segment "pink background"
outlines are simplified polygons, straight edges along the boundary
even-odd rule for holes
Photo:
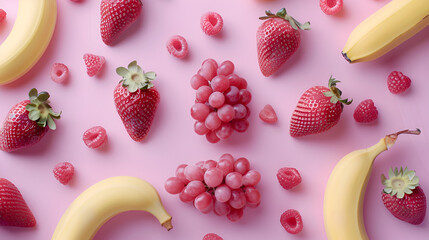
[[[36,146],[9,154],[0,152],[0,176],[11,180],[20,190],[38,220],[36,229],[24,229],[0,227],[0,239],[39,240],[50,239],[58,221],[70,203],[84,190],[100,180],[117,175],[129,175],[146,179],[158,189],[166,208],[173,217],[174,230],[167,232],[148,213],[132,212],[119,215],[102,227],[95,239],[201,239],[207,232],[216,232],[225,239],[326,239],[323,222],[323,197],[325,185],[331,171],[339,159],[351,151],[370,146],[386,134],[402,129],[420,127],[423,132],[421,136],[402,136],[395,147],[376,159],[366,195],[364,213],[367,230],[371,240],[411,238],[421,240],[428,239],[429,219],[416,226],[397,220],[385,208],[381,200],[380,174],[387,173],[389,167],[404,166],[417,170],[423,189],[429,194],[428,132],[429,128],[429,85],[427,81],[429,56],[429,28],[423,31],[385,56],[371,63],[349,64],[342,58],[340,52],[349,34],[357,24],[388,2],[380,0],[345,1],[343,11],[337,16],[327,16],[320,10],[318,1],[279,0],[272,2],[259,2],[255,0],[218,0],[214,1],[192,0],[144,0],[142,16],[115,46],[109,47],[102,43],[99,31],[99,1],[84,0],[79,3],[62,0],[58,2],[58,17],[56,30],[49,48],[37,65],[21,79],[10,85],[0,87],[0,119],[16,103],[27,98],[27,92],[33,87],[50,92],[54,108],[63,112],[56,131],[50,133]],[[253,167],[262,173],[262,180],[259,186],[263,199],[259,209],[245,209],[244,219],[237,223],[231,223],[224,217],[201,214],[189,204],[181,203],[177,196],[167,194],[163,188],[164,181],[173,174],[179,164],[217,158],[225,152],[249,158]],[[236,133],[227,141],[212,145],[193,132],[193,122],[189,113],[195,94],[188,81],[198,69],[202,61],[209,57],[221,61],[228,59],[235,63],[237,73],[248,80],[253,97],[250,107],[253,112],[250,118],[251,126],[245,134]],[[112,93],[120,78],[115,73],[115,67],[124,66],[136,59],[145,70],[159,73],[155,83],[161,95],[161,102],[149,137],[142,143],[135,142],[128,136],[114,107]],[[310,19],[313,30],[302,33],[302,44],[299,50],[276,75],[266,79],[260,72],[256,55],[255,32],[261,21],[257,19],[268,9],[275,11],[285,6],[290,14],[302,22]],[[331,74],[342,81],[340,85],[345,97],[353,97],[354,103],[344,109],[340,123],[327,133],[295,139],[289,136],[289,120],[298,99],[305,90],[315,85],[326,85]],[[107,129],[109,140],[107,150],[89,150],[81,140],[84,130],[96,125],[102,125]],[[379,118],[375,124],[362,125],[353,121],[353,112],[358,103],[367,98],[373,99],[379,111]],[[210,37],[203,34],[199,27],[199,17],[206,11],[216,11],[222,15],[225,25],[220,36]],[[305,226],[303,232],[296,236],[288,234],[279,223],[281,212],[293,207],[301,212]],[[393,95],[387,90],[386,77],[393,70],[401,70],[413,79],[412,88],[404,95]],[[282,189],[276,179],[277,169],[288,166],[295,167],[302,173],[303,183],[290,192]],[[184,61],[168,55],[165,44],[169,37],[178,33],[187,39],[191,55]],[[70,161],[76,167],[76,176],[70,185],[64,187],[52,175],[53,166],[60,161]],[[93,78],[87,77],[82,57],[85,52],[106,56],[106,64],[100,75]],[[0,26],[0,43],[4,40],[12,28],[17,10],[18,1],[0,0],[0,7],[8,11],[8,21]],[[50,80],[50,67],[55,61],[67,64],[71,73],[69,83],[63,86]],[[265,124],[257,117],[264,104],[273,104],[280,121],[274,125]]]

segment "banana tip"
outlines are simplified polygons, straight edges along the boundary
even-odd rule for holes
[[[171,221],[171,217],[170,219],[163,223],[162,224],[163,227],[167,229],[167,231],[170,231],[173,227]]]
[[[353,62],[348,58],[347,53],[341,52],[342,56],[350,63]]]

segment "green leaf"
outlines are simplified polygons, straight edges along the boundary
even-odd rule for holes
[[[385,182],[387,179],[383,173],[381,176],[381,181],[384,186],[385,184]]]
[[[129,73],[128,69],[127,69],[123,67],[118,67],[116,70],[116,72],[119,76],[124,77]]]
[[[336,95],[332,92],[330,91],[328,92],[323,92],[323,95],[327,97],[332,97]]]
[[[286,14],[285,19],[288,20],[291,25],[291,26],[293,29],[298,30],[298,27],[296,21],[291,17],[287,15]]]
[[[25,108],[27,108],[25,109],[29,111],[36,110],[37,109],[37,105],[35,104],[30,103],[28,104],[27,104]]]
[[[33,121],[37,121],[41,116],[41,114],[39,110],[33,110],[29,112],[29,119]]]
[[[391,188],[385,188],[383,189],[385,193],[390,194],[391,193],[393,189]]]
[[[136,92],[138,89],[138,85],[136,84],[130,84],[127,88],[128,91],[132,93]]]
[[[394,173],[395,177],[396,176],[399,174],[398,169],[399,168],[395,168]]]
[[[50,97],[49,93],[45,92],[42,92],[38,95],[37,100],[39,100],[41,102],[46,102],[49,98]]]
[[[47,121],[48,127],[52,130],[56,130],[56,125],[53,119],[49,116],[48,115]]]
[[[300,29],[303,30],[310,30],[311,29],[310,26],[310,22],[308,21],[306,22],[300,26]]]
[[[278,16],[282,18],[286,18],[285,17],[287,14],[286,9],[284,8],[280,9],[276,14],[276,16]]]
[[[132,61],[128,66],[128,68],[129,72],[133,73],[137,72],[138,68],[137,69],[138,64],[137,66],[137,61]]]
[[[336,104],[339,100],[336,96],[332,96],[334,97],[331,97],[330,101],[331,103]]]
[[[37,98],[38,94],[38,92],[36,88],[32,88],[29,93],[30,100],[32,98]]]
[[[272,18],[267,16],[263,16],[258,18],[261,20],[265,20],[270,18]]]
[[[157,75],[156,74],[155,72],[147,72],[144,74],[147,79],[151,80],[155,80]]]
[[[55,119],[60,119],[61,112],[59,113],[54,112],[50,107],[48,110],[51,117]]]

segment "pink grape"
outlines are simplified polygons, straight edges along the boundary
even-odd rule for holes
[[[243,190],[245,190],[245,193],[246,201],[250,203],[256,204],[260,203],[261,199],[261,195],[259,191],[254,187],[247,187]]]
[[[213,209],[215,214],[219,216],[227,215],[231,210],[231,208],[229,204],[224,202],[214,201],[214,209]]]
[[[223,184],[219,186],[215,189],[215,197],[217,201],[221,202],[225,202],[229,201],[229,200],[231,196],[231,190],[227,185]]]
[[[219,128],[215,130],[216,134],[216,136],[223,140],[225,140],[229,138],[232,134],[233,133],[233,129],[230,125],[230,123],[222,123],[220,127]]]
[[[189,180],[185,177],[184,173],[184,169],[189,165],[186,164],[182,164],[178,166],[175,173],[176,177],[178,178],[185,184],[189,183]]]
[[[224,177],[231,172],[232,172],[234,167],[232,162],[230,160],[226,159],[223,159],[219,161],[217,167],[222,170],[223,175]]]
[[[221,124],[222,123],[220,118],[219,118],[217,113],[216,112],[212,112],[210,113],[209,113],[205,120],[205,126],[210,130],[214,130],[218,128]]]
[[[249,170],[243,177],[243,185],[246,186],[254,186],[258,184],[261,178],[261,176],[259,172],[255,170]]]
[[[203,165],[204,167],[204,161],[200,161],[195,164],[195,165],[201,168],[201,170],[202,168],[204,172]]]
[[[222,106],[223,105],[225,101],[225,97],[223,93],[219,92],[214,92],[209,96],[209,100],[208,101],[211,107],[212,106],[214,108],[218,108]]]
[[[243,208],[239,209],[237,209],[231,208],[230,214],[229,212],[227,215],[227,217],[230,221],[235,222],[239,221],[242,218],[243,214]]]
[[[195,103],[191,108],[191,114],[192,118],[193,118],[198,121],[204,121],[210,112],[210,110],[208,106],[202,103]]]
[[[227,61],[222,62],[219,67],[218,66],[217,73],[218,75],[222,75],[226,76],[232,74],[234,71],[234,65],[231,61],[227,60]]]
[[[199,74],[195,74],[191,79],[190,81],[191,85],[192,88],[196,90],[200,87],[203,86],[209,86],[209,84],[207,80],[200,75]]]
[[[212,93],[213,91],[211,87],[209,86],[202,86],[198,88],[196,92],[196,101],[200,103],[204,103],[208,101],[209,97]]]
[[[201,66],[202,66],[208,62],[211,62],[209,63],[216,67],[216,69],[218,68],[218,64],[217,61],[211,58],[207,58],[209,59],[206,59],[203,61]]]
[[[198,72],[198,74],[205,78],[206,80],[210,81],[216,76],[217,72],[217,63],[212,59],[213,60],[208,60],[204,61],[201,68]]]
[[[217,115],[221,121],[225,122],[229,122],[234,119],[235,115],[235,113],[234,109],[231,105],[227,104],[226,104],[217,110]]]
[[[225,184],[231,188],[232,189],[237,189],[241,187],[242,185],[242,174],[241,174],[237,172],[231,172],[227,174],[225,178]]]
[[[230,84],[229,83],[228,79],[224,76],[220,75],[218,75],[211,80],[210,84],[213,90],[214,91],[223,92],[227,90],[228,89]]]
[[[196,121],[194,125],[194,131],[199,135],[204,135],[208,133],[209,129],[206,127],[204,122]]]
[[[235,113],[235,119],[241,119],[246,118],[247,114],[247,110],[246,106],[245,106],[242,104],[236,104],[233,106]]]
[[[223,175],[222,171],[218,168],[212,168],[208,170],[207,170],[204,175],[204,181],[208,187],[216,187],[220,185],[222,183],[223,179]]]
[[[208,142],[212,143],[216,143],[220,141],[221,140],[217,137],[215,132],[214,131],[210,131],[206,134],[206,138]]]
[[[240,100],[241,103],[246,105],[247,104],[251,101],[251,93],[246,89],[241,89],[239,92],[240,98],[239,102]]]
[[[200,194],[206,191],[206,189],[204,183],[201,181],[190,181],[185,187],[183,191],[186,194],[190,196],[195,197]]]
[[[230,104],[234,104],[238,102],[240,98],[239,91],[239,89],[235,86],[230,86],[225,92],[225,102]]]
[[[248,207],[253,208],[257,208],[260,204],[260,202],[256,204],[254,203],[247,202],[246,205]]]
[[[219,159],[219,160],[226,159],[230,161],[232,163],[234,163],[234,158],[231,154],[227,153],[223,154]]]
[[[243,175],[247,173],[248,172],[250,168],[250,164],[249,160],[243,157],[238,159],[237,159],[234,164],[234,171],[239,173]]]
[[[229,79],[230,86],[234,86],[238,88],[240,88],[241,84],[241,78],[237,75],[233,73],[227,76],[228,81]]]
[[[250,109],[246,106],[245,105],[247,113],[245,117],[247,119],[250,115],[251,112]]]
[[[240,87],[238,88],[242,89],[246,89],[247,87],[247,81],[245,79],[241,78],[240,79]]]
[[[194,201],[195,197],[196,196],[192,196],[186,193],[185,190],[185,189],[179,194],[179,198],[182,202],[186,202],[185,203]]]
[[[238,132],[244,132],[248,129],[249,125],[249,123],[247,119],[242,119],[238,120],[233,120],[231,123],[232,128]]]
[[[171,194],[179,194],[184,189],[185,185],[179,178],[175,177],[171,177],[167,179],[164,186],[166,191]]]
[[[246,204],[246,198],[245,194],[242,189],[235,189],[237,190],[232,190],[231,195],[231,197],[229,201],[228,202],[232,208],[239,209],[243,208]]]
[[[212,169],[210,168],[215,168],[217,166],[217,162],[213,160],[206,160],[204,163],[203,169],[206,171],[207,170]]]
[[[194,203],[195,208],[204,213],[208,213],[211,209],[213,205],[213,200],[211,194],[207,192],[204,192],[200,194],[195,198]]]
[[[189,165],[185,167],[184,172],[184,176],[190,181],[203,181],[204,177],[204,170],[199,167],[195,165]]]

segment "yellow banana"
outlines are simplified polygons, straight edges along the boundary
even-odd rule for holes
[[[368,240],[368,238],[363,220],[363,202],[367,184],[371,171],[374,159],[382,152],[387,150],[393,145],[400,134],[420,134],[420,130],[418,129],[413,131],[407,130],[388,135],[380,140],[378,143],[366,149],[358,150],[350,153],[341,159],[335,167],[331,174],[326,187],[324,198],[324,220],[326,233],[329,240]]]
[[[171,220],[171,216],[167,213],[162,204],[157,191],[152,185],[145,181],[138,178],[126,176],[119,176],[106,179],[95,184],[89,188],[76,198],[63,215],[57,226],[53,235],[52,240],[89,240],[93,238],[100,227],[107,221],[114,216],[122,212],[136,210],[147,211],[156,217],[162,225],[168,230],[172,229]]]
[[[5,40],[0,46],[0,85],[8,83],[18,79],[33,67],[44,53],[50,41],[53,34],[56,22],[57,10],[56,0],[19,0],[18,11],[13,29]]]
[[[352,63],[357,62],[369,61],[377,58],[385,54],[411,37],[427,26],[429,25],[429,0],[393,0],[362,22],[352,31],[342,52],[345,59]]]

